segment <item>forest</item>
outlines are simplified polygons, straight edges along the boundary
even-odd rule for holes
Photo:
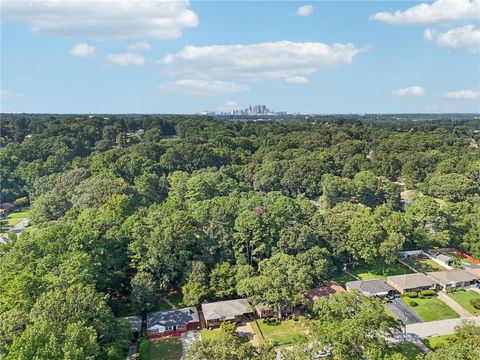
[[[454,247],[480,259],[480,120],[390,121],[381,123],[348,119],[309,119],[305,121],[225,121],[199,116],[52,116],[4,115],[0,123],[0,160],[1,202],[30,203],[30,226],[18,236],[11,234],[5,243],[0,244],[0,359],[124,359],[131,334],[121,317],[154,310],[158,296],[181,290],[184,304],[191,306],[207,301],[246,297],[278,307],[302,301],[302,293],[334,277],[344,269],[366,264],[394,264],[401,250]],[[427,354],[426,359],[465,359],[459,349],[479,355],[480,331],[470,324],[450,347]],[[363,341],[344,353],[341,346],[335,347],[338,359],[385,359],[387,348],[377,337],[357,335],[347,341]],[[223,347],[234,347],[230,355],[212,355],[216,349],[197,349],[207,359],[275,359],[268,347],[254,353],[238,344],[226,330]],[[333,318],[341,312],[328,303],[316,303],[319,323],[335,324]],[[355,326],[387,328],[391,320],[373,317],[369,326],[361,313],[379,304],[365,302]],[[340,342],[334,328],[317,326],[311,333]],[[359,302],[346,296],[339,302],[356,307]],[[305,359],[299,353],[291,359]]]

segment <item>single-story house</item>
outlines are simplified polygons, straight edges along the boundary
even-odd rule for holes
[[[351,290],[356,290],[366,296],[386,297],[395,293],[395,289],[391,286],[385,283],[385,281],[378,279],[374,279],[370,280],[365,280],[351,281],[346,283],[346,289],[350,291]]]
[[[124,318],[129,321],[134,341],[138,340],[139,337],[141,333],[142,327],[142,317],[139,315],[134,315],[136,316],[131,316]]]
[[[305,295],[305,297],[310,304],[312,304],[316,301],[322,297],[326,297],[334,294],[340,292],[345,292],[345,290],[342,286],[337,283],[332,281],[327,283],[322,286],[309,290]]]
[[[477,282],[477,278],[472,274],[464,270],[450,270],[446,271],[428,272],[427,275],[431,277],[434,281],[444,289],[449,288],[466,287],[474,284]]]
[[[479,280],[480,280],[480,266],[476,265],[478,266],[472,266],[465,269],[467,272],[471,274]]]
[[[201,305],[203,316],[205,320],[207,328],[219,326],[221,322],[226,321],[232,321],[239,322],[244,320],[246,315],[252,312],[252,309],[247,299],[234,299],[236,300],[218,301],[220,302],[206,303]]]
[[[158,338],[169,336],[179,336],[183,333],[189,330],[198,329],[200,324],[198,310],[194,307],[189,307],[187,308],[175,309],[167,311],[147,313],[147,336],[149,339]]]
[[[431,278],[421,273],[411,273],[413,274],[398,275],[392,276],[387,279],[387,284],[391,286],[396,290],[402,294],[406,292],[410,292],[414,291],[416,292],[429,289],[436,290],[436,285],[435,281]]]
[[[454,260],[448,256],[441,254],[439,256],[438,254],[435,258],[442,263],[448,266],[452,266],[454,262]]]

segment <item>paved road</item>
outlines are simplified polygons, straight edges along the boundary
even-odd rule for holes
[[[455,332],[455,327],[461,325],[463,320],[467,319],[472,320],[480,326],[480,317],[471,317],[467,318],[460,318],[443,320],[428,322],[412,324],[406,326],[406,333],[413,334],[421,338],[424,338],[432,336],[436,336],[452,334]]]
[[[423,320],[408,306],[400,299],[395,299],[386,305],[389,310],[393,313],[405,324],[410,324],[419,323]]]
[[[463,318],[467,318],[472,316],[472,314],[459,304],[442,291],[438,292],[438,298],[448,306],[454,310],[456,312]]]
[[[28,219],[22,219],[14,226],[8,230],[13,232],[17,235],[19,235],[29,224],[29,223]],[[0,243],[6,243],[8,239],[8,232],[3,234],[0,237]]]

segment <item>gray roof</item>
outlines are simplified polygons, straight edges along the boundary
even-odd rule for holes
[[[250,305],[247,299],[238,299],[234,300],[223,301],[211,303],[202,304],[202,309],[205,320],[215,320],[219,319],[224,320],[231,320],[235,318],[235,316],[244,315],[242,314],[250,313],[251,311]]]
[[[175,309],[167,311],[147,313],[147,330],[156,325],[167,326],[185,326],[190,323],[195,322],[199,322],[198,310],[194,307],[188,307],[190,308]]]
[[[457,283],[470,282],[476,280],[476,277],[472,274],[464,270],[452,270],[448,271],[443,271],[431,272],[427,273],[432,279],[441,284]]]
[[[436,259],[437,259],[445,263],[449,263],[449,262],[453,261],[453,259],[445,255],[441,254],[436,257]]]
[[[142,317],[139,315],[134,315],[136,316],[131,316],[124,318],[129,321],[131,326],[132,332],[139,332],[141,331],[142,323]]]
[[[388,278],[388,282],[397,286],[403,289],[409,289],[427,287],[436,285],[432,279],[425,275],[421,273],[411,273],[413,274],[398,275],[392,276]]]
[[[357,290],[364,294],[368,296],[384,294],[388,294],[389,291],[394,291],[395,289],[386,283],[382,280],[378,279],[374,279],[372,280],[368,280],[350,281],[345,284],[348,289],[352,289]]]

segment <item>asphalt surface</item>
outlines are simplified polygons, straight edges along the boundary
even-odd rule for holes
[[[397,298],[390,302],[386,305],[388,309],[398,317],[404,324],[408,325],[410,324],[421,323],[422,319],[407,305],[401,299]]]
[[[420,323],[412,324],[406,326],[407,333],[416,335],[420,338],[452,334],[455,332],[455,327],[460,326],[465,318],[457,318],[455,319],[451,319]],[[478,325],[480,325],[480,317],[471,317],[466,319],[474,321]]]

